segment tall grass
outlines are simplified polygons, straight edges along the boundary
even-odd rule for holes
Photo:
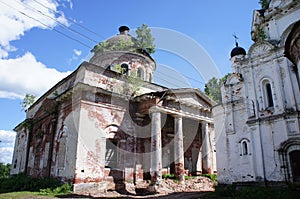
[[[64,184],[57,179],[53,178],[45,178],[39,179],[30,177],[23,174],[18,174],[12,176],[8,178],[1,178],[0,181],[0,193],[4,193],[22,191],[40,192],[43,194],[49,193],[50,194],[55,194],[70,193],[72,190],[72,186],[69,184]]]

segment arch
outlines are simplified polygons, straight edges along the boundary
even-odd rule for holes
[[[105,161],[105,168],[109,168],[112,170],[118,170],[120,165],[120,150],[119,150],[121,139],[122,141],[122,136],[120,132],[121,132],[119,125],[115,124],[109,124],[111,125],[107,125],[104,130],[105,136]]]
[[[300,139],[298,138],[289,138],[289,139],[285,141],[280,144],[280,148],[278,150],[281,160],[281,166],[283,169],[286,181],[300,181],[300,169],[299,171],[300,165],[300,158],[299,160],[300,154]]]
[[[281,36],[280,42],[280,46],[285,46],[288,38],[290,34],[292,31],[292,29],[296,26],[294,25],[300,22],[300,20],[298,21],[293,23],[288,26],[283,32]]]
[[[264,108],[267,108],[274,107],[273,91],[274,89],[272,87],[272,80],[271,82],[270,78],[263,78],[261,82],[262,92],[264,103]]]
[[[149,73],[149,82],[152,82],[153,81],[153,77],[151,73]]]
[[[117,139],[117,136],[120,136],[117,134],[120,130],[119,131],[119,126],[116,124],[109,124],[111,125],[106,126],[104,130],[105,136],[108,139]]]
[[[250,150],[250,140],[246,138],[242,138],[244,139],[241,139],[239,143],[240,143],[240,156],[244,156],[251,155]]]
[[[284,53],[287,58],[294,64],[297,65],[297,63],[300,59],[300,20],[295,23],[294,23],[292,28],[288,35],[286,40],[285,43],[285,51]]]
[[[292,176],[293,178],[293,182],[300,182],[300,150],[294,150],[290,152],[289,155],[290,164]]]
[[[245,140],[241,142],[242,146],[242,155],[248,155],[248,145],[246,140]]]
[[[144,80],[144,72],[143,68],[139,67],[137,70],[137,77],[142,80]]]

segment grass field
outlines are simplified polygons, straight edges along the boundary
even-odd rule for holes
[[[55,198],[55,196],[54,195],[50,195],[44,196],[39,193],[41,192],[32,192],[25,191],[21,192],[17,192],[5,193],[0,194],[0,199],[46,199]]]

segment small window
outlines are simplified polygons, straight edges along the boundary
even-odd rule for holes
[[[153,77],[152,79],[152,75],[153,74],[149,73],[149,82],[152,82]]]
[[[244,155],[248,155],[248,146],[246,141],[243,141],[242,144],[242,154]]]
[[[121,65],[121,73],[127,75],[128,75],[129,68],[128,64],[124,63],[122,64]]]
[[[247,139],[246,138],[242,139],[239,143],[240,143],[240,156],[246,156],[251,155],[249,145],[250,141]]]
[[[272,88],[270,82],[267,80],[266,80],[263,82],[264,94],[265,108],[273,107],[274,106],[273,95]]]
[[[137,76],[138,78],[143,80],[144,78],[144,72],[142,68],[138,68],[137,72]]]
[[[272,91],[270,83],[268,83],[265,85],[266,89],[267,99],[268,107],[273,107],[274,106],[272,94]]]

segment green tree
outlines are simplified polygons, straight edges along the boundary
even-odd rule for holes
[[[137,28],[136,32],[137,36],[137,44],[138,48],[142,49],[151,54],[155,52],[155,48],[154,39],[152,36],[151,31],[146,24],[142,24],[142,26]]]
[[[259,4],[260,4],[262,9],[267,9],[269,6],[270,0],[259,0]]]
[[[214,77],[209,80],[205,85],[205,87],[204,91],[206,95],[207,95],[216,102],[219,103],[223,102],[222,101],[221,90],[221,88],[223,84],[226,80],[227,78],[230,74],[228,74],[221,78],[218,78]]]
[[[7,164],[5,165],[4,163],[0,163],[0,179],[3,178],[7,178],[9,176],[10,172],[11,164]]]
[[[26,111],[31,105],[35,102],[36,96],[26,93],[26,94],[22,102],[21,103],[22,110]]]

